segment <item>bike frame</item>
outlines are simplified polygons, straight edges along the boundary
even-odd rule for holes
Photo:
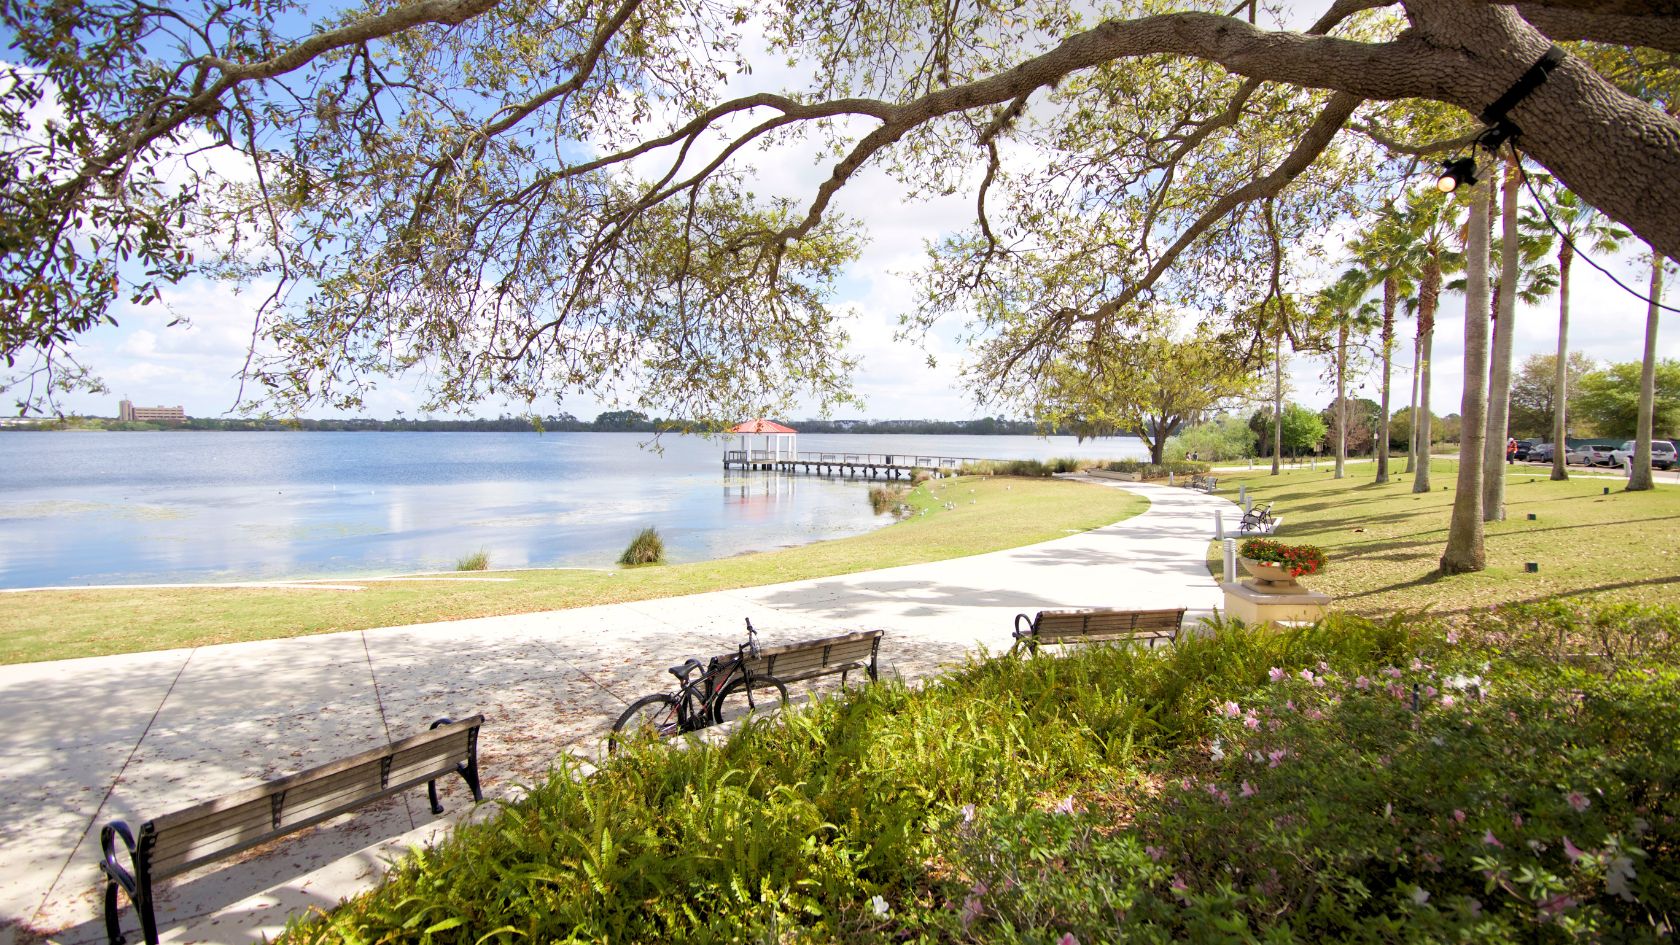
[[[757,652],[756,632],[748,619],[747,623],[748,641],[738,646],[735,657],[715,657],[695,677],[684,676],[677,695],[677,719],[680,731],[692,732],[709,726],[713,704],[727,686],[737,678],[752,679],[751,672],[743,669],[750,655]]]

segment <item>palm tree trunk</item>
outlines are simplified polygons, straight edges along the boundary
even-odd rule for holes
[[[1486,565],[1482,511],[1484,465],[1482,459],[1486,430],[1488,365],[1489,289],[1488,279],[1489,241],[1488,219],[1492,192],[1491,182],[1483,181],[1473,190],[1466,243],[1465,338],[1464,352],[1463,393],[1461,404],[1462,429],[1456,490],[1447,544],[1440,560],[1440,570],[1447,575],[1484,570]]]
[[[1273,433],[1273,445],[1271,475],[1280,475],[1281,451],[1281,414],[1283,402],[1283,365],[1282,352],[1283,333],[1280,329],[1275,342],[1275,367]]]
[[[1640,392],[1639,396],[1635,454],[1631,460],[1633,466],[1626,487],[1626,491],[1643,491],[1653,489],[1651,470],[1651,444],[1654,422],[1654,394],[1657,353],[1656,347],[1664,266],[1667,261],[1653,250],[1652,266]]]
[[[1345,478],[1346,452],[1347,445],[1346,428],[1347,418],[1346,389],[1347,344],[1349,329],[1345,320],[1339,327],[1337,341],[1337,437],[1334,479]]]
[[[1573,255],[1573,248],[1569,241],[1562,241],[1558,254],[1560,312],[1553,396],[1554,406],[1554,420],[1552,434],[1554,452],[1550,478],[1555,481],[1568,479],[1566,455],[1569,385],[1568,372],[1569,290],[1570,267]]]
[[[1394,335],[1394,315],[1397,303],[1397,280],[1390,276],[1384,283],[1383,317],[1381,333],[1382,355],[1382,375],[1380,395],[1380,416],[1377,443],[1375,483],[1380,484],[1387,483],[1389,476],[1390,443],[1389,445],[1391,381]]]
[[[1414,476],[1413,493],[1425,493],[1431,491],[1430,458],[1432,444],[1431,365],[1434,318],[1438,301],[1441,276],[1439,260],[1430,259],[1425,265],[1419,296],[1419,343],[1418,374],[1420,381],[1418,402],[1413,416],[1416,444],[1414,449],[1419,461]]]
[[[1519,239],[1517,212],[1519,179],[1517,166],[1508,157],[1504,182],[1501,226],[1505,248],[1502,254],[1499,303],[1489,368],[1482,512],[1483,521],[1501,521],[1505,519],[1506,447],[1509,437],[1509,398],[1519,270]]]
[[[1422,358],[1422,328],[1420,323],[1417,335],[1414,339],[1414,364],[1411,383],[1410,418],[1410,426],[1407,461],[1405,473],[1410,474],[1415,472],[1418,453],[1417,449],[1418,437],[1418,411],[1420,370]]]

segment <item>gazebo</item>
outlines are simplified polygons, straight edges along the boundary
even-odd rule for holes
[[[739,435],[739,450],[746,468],[777,468],[782,461],[790,463],[797,459],[797,430],[765,419],[753,419],[731,428],[728,432]],[[760,450],[749,450],[749,436],[764,436],[764,448]]]

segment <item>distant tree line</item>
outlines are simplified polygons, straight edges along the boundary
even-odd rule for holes
[[[0,430],[100,429],[114,431],[146,431],[172,429],[213,431],[448,432],[628,432],[647,433],[672,432],[683,429],[676,424],[635,411],[607,411],[586,422],[566,412],[542,417],[505,415],[495,418],[451,419],[434,418],[346,419],[215,418],[193,417],[181,424],[120,421],[108,418],[69,416],[0,426]],[[955,435],[1037,435],[1044,431],[1032,422],[988,417],[961,421],[917,420],[799,420],[789,424],[804,433]]]

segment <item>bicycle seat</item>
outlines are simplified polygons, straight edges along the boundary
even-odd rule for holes
[[[686,678],[690,672],[704,668],[700,661],[691,657],[683,665],[669,668],[668,672],[674,676],[681,682],[686,682]]]

